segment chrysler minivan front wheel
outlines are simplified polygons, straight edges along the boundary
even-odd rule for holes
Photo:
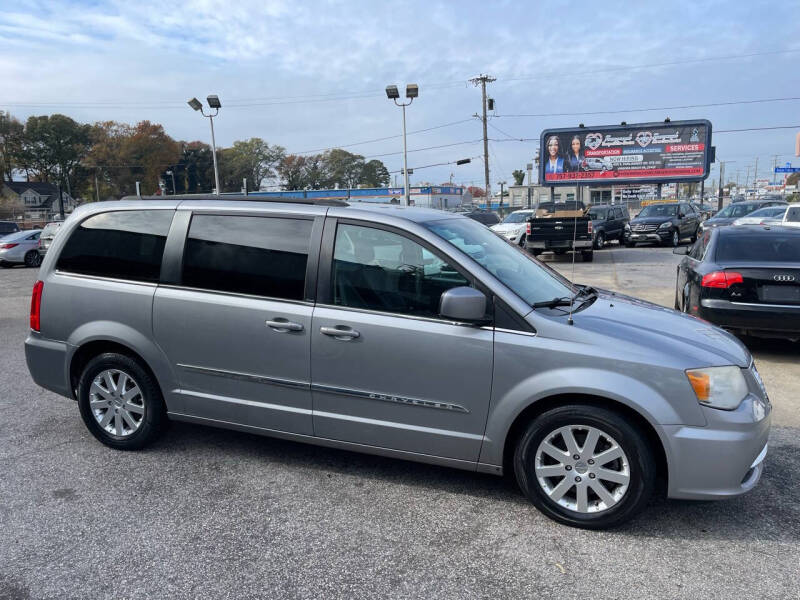
[[[601,529],[615,526],[631,519],[644,508],[655,484],[655,460],[646,439],[622,416],[608,409],[586,405],[570,405],[551,409],[532,421],[519,440],[514,457],[514,468],[517,480],[524,493],[545,515],[561,523],[582,528]]]
[[[139,362],[128,356],[116,353],[104,353],[90,360],[82,372],[78,387],[78,404],[83,421],[91,433],[101,442],[116,449],[131,450],[142,448],[157,437],[166,418],[163,399],[159,388],[151,375]]]

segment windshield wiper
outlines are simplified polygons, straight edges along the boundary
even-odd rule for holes
[[[570,306],[573,301],[573,297],[556,297],[550,300],[532,303],[533,309],[546,307],[549,308],[554,308],[558,306]]]

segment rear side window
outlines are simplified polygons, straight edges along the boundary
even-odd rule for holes
[[[786,216],[785,220],[788,222],[800,222],[800,206],[795,206],[788,208],[786,212]]]
[[[74,273],[150,282],[158,282],[164,247],[174,213],[172,210],[142,210],[138,211],[119,211],[98,214],[85,220],[73,232],[63,248],[57,263],[57,270]]]
[[[313,221],[306,219],[236,216],[196,215],[192,219],[184,253],[183,284],[189,287],[294,300],[303,300],[306,270]]]

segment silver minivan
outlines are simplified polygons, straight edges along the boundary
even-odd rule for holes
[[[549,517],[569,525],[596,529],[620,524],[642,510],[654,489],[664,489],[670,498],[713,499],[736,496],[753,488],[762,474],[772,406],[749,353],[737,339],[704,321],[626,296],[574,284],[478,223],[463,216],[420,208],[304,200],[277,202],[238,198],[182,198],[93,203],[79,208],[64,224],[44,260],[33,292],[26,358],[33,380],[47,389],[76,400],[87,429],[102,443],[117,449],[139,449],[155,439],[168,418],[493,474],[512,473],[528,498]]]

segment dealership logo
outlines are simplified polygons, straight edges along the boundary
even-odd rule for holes
[[[692,133],[690,138],[690,142],[699,142],[699,133],[697,128],[692,128]]]
[[[653,134],[649,131],[643,131],[637,133],[636,138],[636,142],[643,148],[650,144],[653,139]]]
[[[585,140],[585,144],[589,149],[594,150],[598,148],[601,144],[603,140],[601,133],[591,133],[586,136]]]
[[[796,280],[794,279],[796,279],[794,275],[786,274],[782,274],[784,275],[774,275],[773,278],[775,281],[782,282],[791,282]]]

